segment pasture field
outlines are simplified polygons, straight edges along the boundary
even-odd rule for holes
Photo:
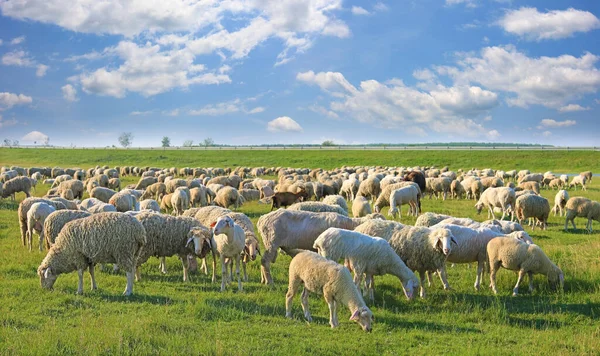
[[[134,284],[134,297],[121,297],[125,284],[125,274],[97,271],[98,291],[90,291],[89,274],[85,275],[84,295],[76,296],[77,276],[76,272],[59,276],[52,292],[41,289],[36,270],[46,252],[29,252],[21,245],[16,210],[24,195],[18,193],[16,202],[0,199],[0,354],[274,354],[404,354],[408,353],[495,354],[600,354],[600,224],[594,223],[594,234],[584,233],[585,219],[576,219],[578,231],[563,232],[564,218],[550,216],[548,230],[528,232],[565,274],[565,293],[551,291],[543,276],[535,276],[535,291],[530,294],[524,281],[518,297],[510,297],[517,275],[502,269],[498,274],[499,295],[495,296],[487,286],[489,277],[486,273],[480,292],[474,291],[475,267],[466,265],[448,266],[448,278],[453,290],[445,292],[437,278],[428,289],[428,297],[407,302],[397,279],[388,276],[376,278],[375,304],[369,304],[375,316],[373,333],[365,333],[353,322],[348,321],[350,314],[344,306],[339,311],[340,327],[332,331],[328,324],[328,307],[321,296],[311,295],[310,304],[314,321],[310,325],[303,320],[299,294],[294,300],[292,321],[284,317],[289,257],[280,254],[271,269],[276,286],[270,288],[260,284],[260,264],[258,260],[249,264],[249,280],[240,294],[233,284],[224,294],[203,274],[191,275],[191,281],[183,284],[180,262],[174,257],[167,259],[168,275],[162,275],[158,269],[158,259],[152,258],[142,268],[143,281]],[[177,151],[0,149],[0,165],[81,167],[86,168],[97,165],[204,166],[281,166],[331,168],[343,165],[447,165],[452,169],[471,167],[576,173],[585,170],[598,171],[598,153],[590,152],[388,151],[352,151],[330,152],[308,151]],[[473,201],[423,199],[423,211],[431,211],[483,221],[487,215],[476,215]],[[271,207],[251,202],[240,209],[255,222]],[[600,200],[600,178],[595,178],[586,192],[569,190],[569,194]],[[38,183],[36,196],[43,196],[49,187]],[[542,190],[542,195],[553,202],[555,191]],[[402,223],[413,224],[416,219],[402,215]],[[138,178],[124,177],[121,185],[132,183]]]

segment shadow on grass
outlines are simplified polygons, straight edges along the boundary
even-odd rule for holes
[[[159,295],[139,294],[134,292],[134,294],[130,296],[125,296],[119,293],[111,294],[102,292],[95,294],[93,292],[89,294],[92,298],[101,300],[105,302],[130,303],[147,303],[155,305],[171,305],[176,303],[176,301],[166,296]]]

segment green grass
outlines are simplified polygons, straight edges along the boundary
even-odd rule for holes
[[[271,289],[259,283],[259,261],[249,264],[249,280],[240,294],[233,287],[223,293],[205,275],[192,275],[190,283],[183,283],[181,268],[177,258],[168,258],[168,275],[158,273],[158,260],[153,258],[143,267],[144,280],[135,284],[133,298],[121,297],[125,282],[124,274],[97,271],[98,291],[89,291],[89,277],[86,273],[84,296],[76,296],[77,274],[60,275],[52,292],[41,289],[36,271],[45,253],[27,251],[20,243],[15,202],[1,200],[0,208],[0,354],[252,354],[405,354],[409,352],[467,354],[597,354],[600,350],[600,233],[562,232],[564,219],[551,216],[548,231],[535,231],[531,236],[565,272],[565,290],[563,294],[551,291],[544,277],[535,276],[535,292],[529,293],[524,282],[519,297],[510,296],[517,275],[503,269],[498,275],[499,296],[494,296],[487,287],[487,274],[481,292],[474,291],[475,268],[461,265],[448,269],[452,291],[443,291],[437,279],[429,290],[427,299],[407,302],[403,296],[398,280],[388,276],[377,278],[375,302],[371,307],[376,318],[373,333],[367,334],[349,320],[349,312],[343,307],[339,310],[340,327],[334,331],[329,328],[327,306],[321,296],[311,295],[310,301],[314,322],[308,325],[303,319],[298,295],[294,300],[294,320],[283,317],[289,257],[280,255],[272,268],[275,286]],[[278,165],[309,167],[330,167],[346,164],[379,164],[384,165],[447,164],[454,168],[464,167],[525,168],[541,171],[580,171],[594,168],[592,161],[598,155],[590,152],[511,152],[511,157],[483,152],[342,152],[325,155],[319,152],[207,152],[205,157],[196,152],[17,150],[1,149],[0,164],[31,166],[60,165],[64,167],[131,164],[167,166],[189,166]],[[477,216],[472,201],[441,201],[424,199],[423,209],[484,221],[485,215]],[[241,209],[255,221],[270,208],[250,202]],[[600,201],[600,182],[598,178],[585,193],[569,191],[572,196],[581,195]],[[50,187],[39,184],[36,195],[41,196]],[[554,191],[542,191],[544,196],[553,200]],[[403,216],[402,223],[414,223],[414,218]],[[577,218],[578,228],[584,228],[585,221]],[[123,184],[134,182],[133,178],[125,178]],[[158,155],[168,158],[156,161]]]

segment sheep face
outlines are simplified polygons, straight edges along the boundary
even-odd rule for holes
[[[360,308],[356,310],[350,318],[351,321],[356,321],[361,327],[364,331],[369,332],[373,330],[371,325],[374,320],[373,315],[369,308],[365,306]]]
[[[412,300],[414,296],[414,288],[417,287],[419,287],[412,281],[414,280],[409,280],[404,286],[403,284],[404,293],[408,300]]]
[[[446,256],[447,256],[452,252],[451,243],[457,244],[452,233],[449,229],[441,228],[437,229],[432,233],[434,237],[433,243],[435,248],[439,250]]]
[[[476,211],[477,209],[477,214],[480,214],[484,206],[485,205],[481,202],[479,202],[475,205]]]
[[[196,227],[190,230],[188,234],[187,247],[192,247],[192,243],[193,244],[195,256],[196,255],[201,258],[204,258],[206,255],[212,248],[211,239],[212,241],[212,234],[210,230],[203,228]]]
[[[215,235],[224,234],[225,234],[234,226],[234,222],[232,218],[228,216],[224,216],[217,219],[217,221],[210,227],[213,227],[213,231]]]
[[[38,269],[38,274],[40,278],[41,287],[49,290],[53,289],[53,285],[55,282],[58,276],[57,274],[53,274],[51,268],[47,267],[49,268]]]
[[[255,261],[256,259],[257,254],[260,254],[259,246],[257,242],[248,240],[247,239],[246,244],[244,250],[244,254],[249,257],[250,261]]]
[[[550,286],[550,288],[554,290],[558,289],[562,291],[564,288],[564,275],[560,269],[556,268],[554,271],[548,274],[548,282]]]

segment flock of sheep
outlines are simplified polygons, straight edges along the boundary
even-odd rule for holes
[[[320,169],[264,168],[197,168],[107,167],[85,169],[2,167],[0,171],[0,194],[4,199],[22,191],[27,197],[19,203],[18,212],[22,244],[32,250],[34,233],[39,235],[39,250],[49,250],[37,270],[43,288],[52,288],[59,274],[77,271],[79,276],[78,293],[83,293],[83,272],[89,270],[93,290],[97,288],[94,273],[95,264],[113,263],[115,269],[124,269],[127,279],[124,295],[132,294],[134,281],[142,278],[139,267],[152,256],[159,258],[161,272],[166,273],[165,257],[177,256],[182,260],[184,281],[188,280],[189,268],[195,268],[197,258],[203,259],[201,269],[208,275],[207,257],[212,254],[212,282],[216,282],[217,258],[221,265],[221,292],[233,280],[233,264],[239,291],[247,279],[246,264],[255,260],[261,249],[252,221],[237,209],[249,200],[271,205],[271,212],[260,217],[257,226],[265,249],[261,258],[261,283],[273,284],[271,269],[279,250],[293,257],[289,267],[289,286],[286,298],[286,316],[291,317],[292,298],[303,284],[302,306],[306,320],[311,320],[308,304],[308,291],[323,294],[330,309],[330,325],[338,326],[337,307],[341,303],[350,309],[351,317],[366,331],[371,331],[373,316],[362,296],[374,300],[374,276],[389,274],[396,276],[406,297],[412,299],[417,289],[422,298],[433,274],[439,275],[445,290],[450,288],[445,264],[478,263],[474,287],[479,290],[486,264],[490,272],[490,286],[496,294],[495,276],[500,267],[519,272],[513,292],[515,296],[523,277],[528,274],[530,291],[534,273],[546,275],[550,285],[563,288],[564,274],[532,240],[521,226],[528,220],[531,227],[545,229],[549,213],[565,215],[565,227],[577,217],[587,218],[586,230],[592,232],[592,220],[600,221],[600,203],[581,197],[569,197],[566,188],[585,189],[592,178],[592,172],[584,172],[569,181],[567,175],[532,174],[528,171],[472,170],[467,171],[430,167],[343,167],[329,171]],[[426,195],[437,198],[473,199],[478,213],[487,208],[489,220],[482,222],[429,212],[421,213],[421,199]],[[52,187],[43,198],[30,197],[30,191],[41,180]],[[415,226],[400,224],[402,205],[408,205],[408,214],[418,216]],[[543,187],[558,190],[553,206],[538,194]],[[120,176],[140,176],[137,184],[121,187]],[[386,220],[381,211],[386,205],[393,220]],[[264,176],[277,176],[272,181]]]

